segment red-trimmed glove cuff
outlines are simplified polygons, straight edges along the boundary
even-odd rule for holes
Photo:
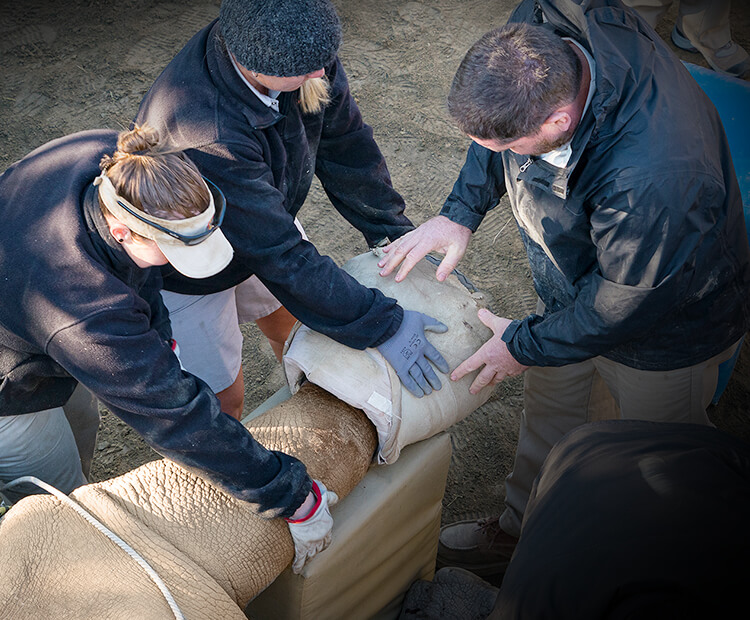
[[[316,501],[313,507],[308,514],[308,515],[302,518],[298,519],[285,518],[286,523],[300,523],[304,522],[313,516],[316,512],[320,506],[322,501],[322,495],[319,488],[317,483],[314,479],[312,482],[312,491]]]

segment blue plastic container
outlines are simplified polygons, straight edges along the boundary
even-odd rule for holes
[[[750,241],[750,123],[747,118],[750,111],[750,82],[721,75],[714,71],[689,63],[684,63],[691,74],[711,100],[718,111],[728,139],[733,161],[741,192],[746,225]],[[732,358],[720,365],[718,386],[711,403],[716,404],[727,385],[742,346],[741,342]]]

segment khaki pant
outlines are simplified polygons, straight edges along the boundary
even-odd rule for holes
[[[96,445],[100,420],[98,401],[95,396],[79,383],[70,399],[62,408],[73,433],[80,459],[83,474],[88,480],[90,472]]]
[[[523,516],[533,483],[551,447],[569,431],[587,422],[611,419],[635,419],[666,422],[681,422],[711,425],[706,412],[718,384],[718,365],[731,357],[739,343],[735,344],[722,353],[694,366],[670,371],[646,371],[634,369],[601,357],[562,367],[532,367],[525,372],[524,403],[518,444],[513,470],[506,480],[506,509],[500,518],[500,526],[509,534],[519,537]]]
[[[98,403],[95,397],[79,384],[72,396],[64,406],[33,413],[18,415],[0,416],[0,482],[6,483],[23,476],[34,476],[66,493],[86,483],[89,475],[96,443],[99,421]],[[40,493],[41,489],[30,483],[24,483],[0,493],[11,502],[17,501],[27,494]]]
[[[730,24],[729,20],[731,0],[676,0],[679,4],[678,14],[675,25],[691,42],[696,41],[708,49],[717,50],[731,40]],[[622,0],[625,5],[637,10],[654,29],[660,20],[666,13],[675,0]]]
[[[678,15],[675,24],[677,28],[707,60],[715,70],[725,71],[746,60],[748,56],[745,50],[738,45],[728,46],[731,41],[730,12],[731,0],[677,0],[679,4]],[[654,29],[675,0],[623,0],[624,4],[638,11]]]

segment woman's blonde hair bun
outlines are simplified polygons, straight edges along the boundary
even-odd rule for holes
[[[210,202],[210,193],[196,165],[181,151],[170,149],[161,141],[158,131],[147,125],[136,125],[132,129],[121,132],[118,137],[116,151],[111,155],[103,155],[99,166],[107,175],[118,193],[137,208],[149,214],[166,219],[182,219],[196,215],[204,211]]]

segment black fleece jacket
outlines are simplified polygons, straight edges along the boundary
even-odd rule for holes
[[[216,21],[197,33],[169,64],[148,91],[134,122],[149,124],[178,149],[185,151],[205,176],[217,184],[226,195],[228,207],[222,230],[236,251],[230,265],[216,276],[198,280],[186,278],[169,269],[165,270],[165,290],[198,295],[223,291],[255,274],[296,318],[307,326],[357,350],[381,344],[397,331],[404,313],[396,301],[358,283],[302,237],[293,222],[309,191],[313,176],[317,176],[335,208],[362,233],[370,247],[386,238],[393,240],[414,227],[404,214],[404,201],[393,188],[385,161],[351,94],[345,72],[337,58],[325,69],[330,85],[331,102],[318,114],[303,114],[298,103],[299,91],[280,93],[278,113],[264,105],[235,72]]]
[[[93,184],[102,155],[115,151],[117,134],[108,130],[78,133],[43,145],[0,175],[0,299],[0,415],[17,415],[64,405],[79,381],[96,395],[112,412],[136,430],[157,452],[211,481],[239,499],[254,503],[264,516],[291,515],[312,487],[303,464],[291,456],[262,448],[237,420],[221,412],[218,400],[205,382],[183,371],[168,342],[171,335],[167,316],[158,292],[161,280],[158,269],[140,269],[111,237],[99,208]]]

